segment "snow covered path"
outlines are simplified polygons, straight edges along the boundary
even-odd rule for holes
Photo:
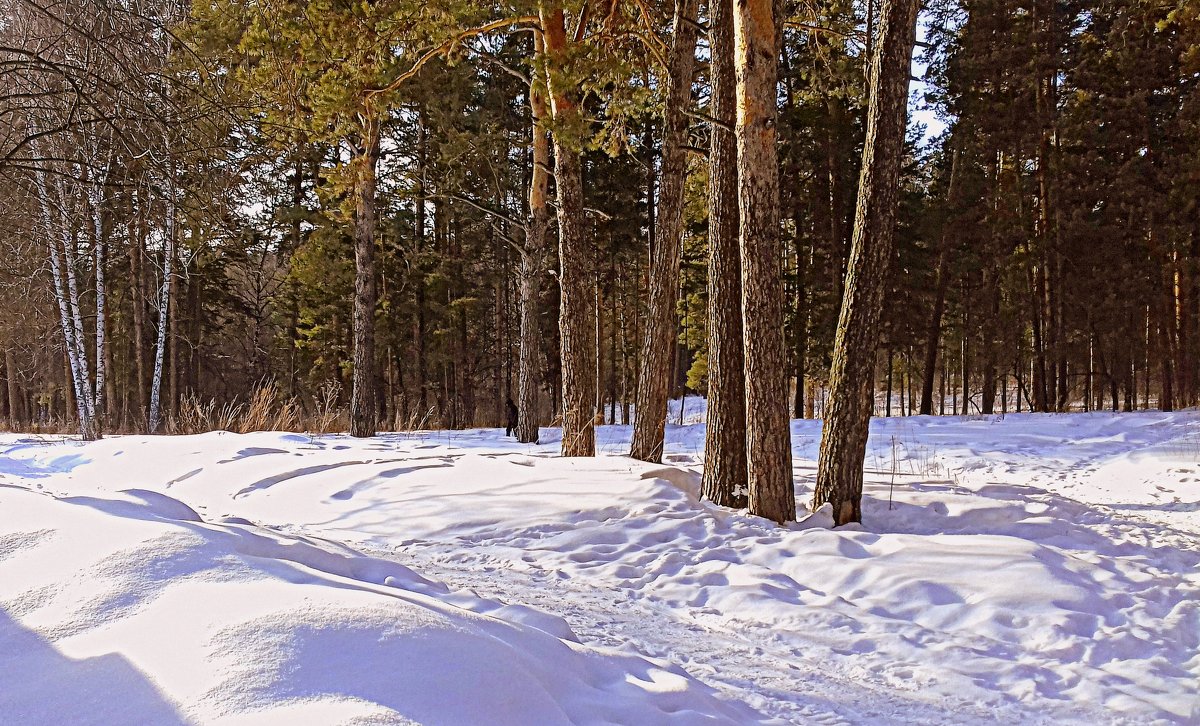
[[[87,503],[108,517],[204,532],[201,548],[222,547],[219,559],[249,558],[276,603],[328,598],[331,587],[386,595],[435,612],[453,629],[505,642],[491,657],[525,663],[504,685],[541,681],[547,702],[575,723],[751,723],[761,715],[789,723],[1200,723],[1200,421],[1195,413],[881,419],[873,422],[864,528],[829,530],[822,513],[786,529],[697,501],[703,426],[671,427],[664,467],[625,459],[628,428],[605,427],[597,460],[557,459],[555,431],[546,429],[540,446],[520,446],[490,430],[393,435],[366,440],[273,433],[169,438],[121,437],[85,445],[0,437],[0,625],[73,657],[113,652],[125,658],[186,721],[327,713],[322,722],[371,717],[371,723],[532,723],[537,711],[512,710],[508,722],[418,703],[425,690],[361,687],[353,676],[309,669],[301,694],[285,668],[261,669],[235,692],[242,705],[226,713],[211,704],[212,693],[231,687],[232,664],[213,661],[209,701],[187,696],[143,642],[169,610],[147,580],[191,583],[193,571],[158,567],[125,557],[129,581],[98,588],[131,600],[93,613],[83,635],[65,626],[70,599],[35,595],[78,574],[37,586],[29,568],[50,573],[93,555],[95,534],[56,554],[28,538],[41,529],[80,533],[67,503]],[[372,600],[357,635],[339,633],[333,620],[356,621],[339,594],[317,620],[327,646],[307,652],[281,647],[276,660],[305,664],[347,645],[391,681],[403,679],[406,639],[371,621]],[[793,439],[800,500],[808,500],[820,423],[795,422]],[[240,632],[269,661],[270,643],[295,643],[295,636],[250,636],[255,620],[238,611],[210,617],[210,629]],[[461,672],[471,686],[455,697],[486,703],[491,692],[482,666]],[[464,663],[430,658],[433,672],[457,672]],[[454,646],[471,653],[479,644],[464,636]],[[539,667],[530,653],[556,653]],[[0,721],[12,710],[0,691]],[[192,598],[226,598],[201,589]],[[375,653],[372,638],[389,645]]]

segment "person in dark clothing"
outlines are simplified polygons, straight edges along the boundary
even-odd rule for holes
[[[519,418],[518,409],[510,396],[506,403],[506,436],[515,436]]]

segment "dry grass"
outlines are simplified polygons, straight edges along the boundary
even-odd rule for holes
[[[190,435],[216,431],[247,433],[259,431],[285,431],[314,434],[344,433],[349,430],[349,411],[345,389],[336,382],[327,383],[313,392],[291,397],[276,381],[266,381],[254,388],[246,399],[223,401],[185,393],[175,412],[167,412],[157,433],[167,435]],[[403,399],[395,401],[387,416],[380,419],[377,429],[382,432],[400,432],[449,430],[448,419],[436,403],[422,410]],[[57,418],[25,423],[15,428],[0,419],[0,431],[33,435],[78,436],[78,427],[73,417]],[[108,420],[103,427],[104,435],[146,434],[145,420],[135,414],[128,420]],[[495,413],[480,409],[464,423],[466,428],[501,426]],[[561,425],[561,418],[556,418],[551,425]]]
[[[197,434],[212,431],[227,431],[241,433],[260,431],[291,431],[318,434],[343,432],[348,430],[348,410],[340,403],[341,391],[336,384],[324,386],[307,406],[297,397],[284,396],[276,382],[267,382],[254,389],[247,401],[221,403],[213,399],[203,400],[191,393],[181,400],[177,411],[165,418],[160,433],[175,435]],[[77,424],[71,419],[55,419],[27,423],[17,427],[0,425],[0,430],[10,430],[14,433],[37,435],[73,435],[77,433]],[[144,426],[133,424],[110,424],[103,429],[107,434],[130,434],[145,433]]]
[[[202,401],[193,396],[185,398],[175,416],[169,419],[165,428],[168,434],[193,434],[219,430],[241,433],[260,431],[293,431],[319,434],[345,431],[348,427],[348,411],[339,403],[340,389],[335,385],[323,386],[310,406],[306,408],[299,398],[284,396],[275,382],[267,382],[256,388],[247,402],[218,404],[215,400]]]
[[[248,400],[228,402],[200,398],[191,393],[181,400],[177,411],[166,416],[159,433],[171,435],[188,435],[216,431],[247,433],[259,431],[286,431],[321,434],[346,432],[349,428],[349,411],[344,402],[343,388],[336,383],[325,384],[310,398],[287,396],[276,382],[265,382],[254,389]],[[418,431],[441,427],[442,419],[437,408],[432,406],[425,411],[397,410],[386,420],[380,421],[380,431]],[[75,435],[79,432],[73,419],[57,418],[24,424],[15,428],[0,420],[0,431],[34,435]],[[145,434],[144,423],[111,423],[103,428],[106,434]]]

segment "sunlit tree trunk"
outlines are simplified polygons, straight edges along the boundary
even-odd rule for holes
[[[552,115],[558,127],[554,134],[555,177],[557,186],[560,265],[559,280],[561,294],[560,315],[560,340],[562,375],[562,437],[561,452],[563,456],[593,456],[595,452],[595,395],[597,384],[595,368],[595,314],[591,274],[592,251],[585,234],[581,158],[568,135],[579,126],[579,110],[573,96],[575,91],[566,72],[569,57],[563,8],[544,4],[541,12],[548,71],[548,83]]]
[[[915,39],[915,23],[921,0],[886,0],[881,11],[878,41],[871,68],[870,99],[851,257],[835,341],[813,504],[814,508],[831,503],[836,525],[861,521],[863,470],[870,416],[873,367],[879,321],[887,282],[899,201],[899,177],[904,148],[911,57]]]
[[[740,241],[742,260],[742,300],[746,382],[747,474],[750,512],[781,523],[795,519],[795,500],[791,466],[787,357],[784,332],[781,235],[779,228],[778,162],[776,147],[777,97],[777,54],[775,18],[772,0],[745,0],[734,3],[734,44],[735,48]]]

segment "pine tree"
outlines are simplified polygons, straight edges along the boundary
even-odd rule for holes
[[[738,176],[739,184],[739,234],[742,263],[742,301],[746,383],[747,461],[750,512],[781,523],[795,519],[795,500],[791,466],[791,447],[787,400],[787,364],[783,326],[783,288],[779,265],[782,254],[779,226],[779,197],[776,140],[776,99],[777,65],[776,27],[772,0],[751,0],[735,3],[733,16],[736,78]]]
[[[869,422],[873,406],[873,380],[877,327],[882,309],[899,203],[899,174],[904,148],[909,77],[919,0],[887,0],[882,8],[878,40],[871,67],[870,105],[851,255],[830,377],[830,392],[821,442],[813,508],[832,503],[835,523],[839,525],[861,521],[862,478]]]
[[[705,498],[723,506],[745,507],[747,498],[745,378],[741,306],[741,261],[738,232],[737,140],[733,132],[736,82],[733,60],[733,0],[709,0],[709,37],[711,53],[711,101],[708,113],[713,117],[709,158],[708,222],[708,263],[707,356],[708,404],[702,493]]]
[[[662,171],[656,234],[651,249],[646,330],[641,353],[641,365],[631,451],[632,458],[655,462],[661,461],[667,408],[668,391],[672,374],[671,356],[677,325],[676,306],[679,290],[679,272],[683,243],[685,185],[687,173],[688,112],[691,101],[696,39],[696,0],[677,0],[673,24],[671,53],[666,71],[666,92],[664,102]]]

